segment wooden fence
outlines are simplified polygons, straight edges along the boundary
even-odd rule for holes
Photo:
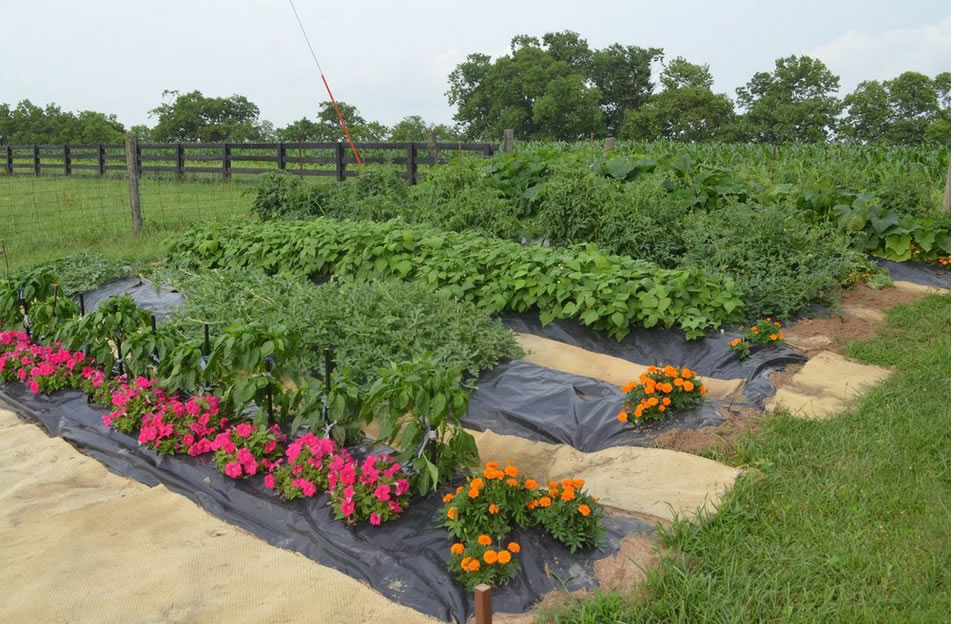
[[[354,166],[358,164],[346,143],[184,143],[170,144],[148,143],[137,144],[135,164],[139,175],[146,173],[166,174],[179,177],[189,174],[216,174],[227,180],[236,175],[253,175],[282,170],[302,176],[330,176],[342,181],[359,173]],[[100,144],[96,145],[0,145],[0,156],[3,160],[3,170],[6,175],[23,176],[91,174],[100,176],[127,170],[126,150],[124,144]],[[447,154],[467,152],[490,158],[499,148],[494,143],[440,143],[433,140],[426,142],[376,143],[355,144],[364,163],[402,165],[400,174],[412,184],[418,181],[418,168],[448,161]]]

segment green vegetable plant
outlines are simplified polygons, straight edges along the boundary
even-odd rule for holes
[[[369,424],[377,417],[379,425],[378,441],[389,444],[398,450],[398,461],[414,473],[411,477],[412,487],[422,495],[451,480],[457,471],[467,471],[478,464],[479,459],[474,438],[461,427],[460,418],[466,410],[469,395],[461,384],[461,371],[442,367],[429,358],[417,358],[393,364],[379,372],[379,376],[369,390],[363,409],[363,416]]]

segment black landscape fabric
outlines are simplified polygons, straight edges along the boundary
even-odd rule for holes
[[[135,278],[130,278],[110,282],[84,294],[84,305],[87,312],[93,312],[103,300],[111,296],[120,296],[129,294],[138,307],[150,311],[159,320],[170,314],[183,303],[184,299],[182,294],[174,290],[166,288],[157,288],[152,282]]]
[[[265,489],[260,479],[238,482],[219,473],[208,455],[200,458],[161,456],[139,445],[134,437],[110,430],[102,423],[103,408],[89,405],[84,394],[76,391],[60,391],[49,396],[33,395],[23,386],[15,383],[0,386],[0,397],[22,415],[38,421],[51,435],[59,436],[118,474],[152,486],[160,484],[198,504],[217,517],[244,528],[273,545],[298,552],[315,561],[338,570],[373,587],[388,598],[441,620],[463,622],[473,611],[473,597],[451,578],[446,566],[452,541],[444,529],[435,528],[435,518],[442,506],[440,493],[415,499],[401,518],[378,527],[367,525],[350,527],[334,519],[326,496],[286,502]],[[570,556],[565,548],[539,530],[515,530],[514,539],[524,547],[517,556],[523,569],[517,578],[492,593],[496,612],[523,612],[546,592],[565,588],[570,591],[597,586],[593,562],[618,551],[621,538],[631,533],[652,534],[652,527],[639,519],[613,513],[607,515],[607,547],[603,552],[589,551]]]
[[[942,267],[910,262],[899,263],[881,259],[874,259],[877,265],[888,270],[892,279],[898,281],[905,281],[927,286],[951,289],[951,271]]]

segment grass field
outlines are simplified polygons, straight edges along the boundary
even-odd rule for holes
[[[714,516],[699,523],[679,522],[662,536],[672,555],[649,574],[643,597],[636,599],[607,594],[574,603],[542,619],[567,624],[635,622],[950,622],[950,448],[951,362],[950,297],[933,296],[889,312],[888,325],[876,339],[851,345],[848,355],[860,361],[897,368],[890,380],[865,395],[855,409],[825,422],[802,421],[780,413],[767,417],[762,432],[743,441],[732,453],[716,459],[748,470]]]
[[[159,180],[145,177],[140,182],[141,205],[145,229],[141,235],[132,234],[127,181],[123,179],[73,176],[0,177],[0,238],[5,242],[10,268],[24,267],[80,250],[95,250],[114,258],[135,261],[148,260],[159,256],[161,241],[171,233],[181,231],[198,220],[222,220],[246,214],[253,198],[245,192],[252,186],[243,182]]]

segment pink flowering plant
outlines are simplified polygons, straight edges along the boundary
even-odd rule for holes
[[[219,417],[218,397],[212,396],[195,395],[184,401],[177,396],[163,398],[152,411],[145,413],[142,418],[138,442],[162,454],[172,454],[186,452],[192,457],[211,452],[213,439],[228,423],[227,419]]]
[[[346,450],[339,450],[333,440],[326,438],[319,438],[311,433],[307,433],[290,443],[285,451],[285,462],[276,464],[271,474],[265,476],[265,486],[283,497],[290,500],[301,497],[312,497],[328,489],[332,459],[336,459],[338,469],[344,466],[344,461],[352,461]]]
[[[220,471],[234,479],[243,478],[257,474],[260,470],[267,473],[282,457],[282,446],[286,439],[276,424],[269,427],[257,426],[244,422],[228,428],[216,435],[211,444],[211,449],[215,452],[214,459]]]
[[[118,386],[113,390],[110,403],[114,410],[102,416],[105,425],[123,433],[130,433],[139,428],[145,415],[160,409],[162,404],[166,402],[167,398],[163,390],[155,386],[154,382],[144,377],[138,377],[130,383],[125,377],[117,378]]]
[[[371,454],[358,466],[350,457],[337,459],[333,457],[330,463],[329,483],[331,499],[335,517],[349,524],[354,524],[366,520],[375,526],[399,516],[408,507],[410,484],[400,465],[389,454]]]

